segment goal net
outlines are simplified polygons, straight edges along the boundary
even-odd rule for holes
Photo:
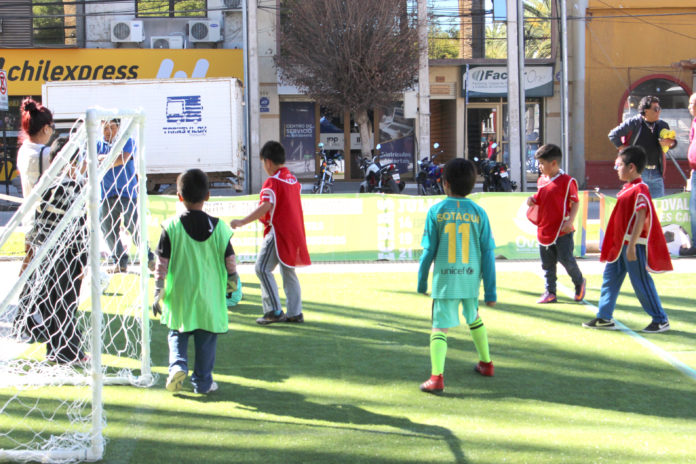
[[[102,399],[103,384],[152,385],[156,380],[151,372],[149,346],[150,329],[147,297],[149,280],[146,211],[143,123],[144,117],[140,111],[111,111],[91,108],[73,127],[63,146],[49,162],[43,162],[43,174],[0,234],[0,255],[13,253],[8,248],[17,246],[17,237],[22,236],[27,248],[25,261],[5,262],[0,297],[0,460],[52,462],[93,461],[102,458],[104,446],[102,431],[106,423]]]

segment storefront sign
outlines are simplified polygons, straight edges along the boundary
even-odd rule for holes
[[[508,89],[508,75],[506,66],[470,66],[467,73],[467,66],[461,66],[462,80],[462,97],[506,97]],[[553,96],[553,66],[527,66],[524,70],[524,85],[526,97],[548,97]]]
[[[2,49],[0,53],[0,68],[6,71],[9,83],[10,95],[24,96],[29,95],[41,95],[41,86],[45,81],[66,81],[114,79],[114,80],[192,77],[196,78],[211,77],[233,77],[243,80],[243,51],[235,49],[44,49]]]

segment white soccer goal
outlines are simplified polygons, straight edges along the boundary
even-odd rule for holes
[[[89,109],[73,128],[68,142],[44,171],[38,182],[0,234],[0,255],[26,237],[32,244],[32,256],[23,272],[3,272],[0,297],[0,461],[76,462],[100,460],[103,454],[105,441],[102,433],[107,417],[103,408],[102,391],[103,384],[125,384],[150,387],[156,380],[151,372],[149,343],[150,335],[148,300],[148,254],[146,221],[144,117],[141,111]],[[124,177],[116,183],[129,185],[129,198],[121,202],[106,201],[104,191],[114,173],[113,167],[122,161],[124,148],[133,148],[134,171],[122,168]],[[106,122],[114,120],[121,121],[116,137],[97,154],[97,148]],[[110,229],[124,245],[120,254],[103,239]],[[112,215],[111,207],[122,209]],[[124,255],[130,261],[123,267]],[[109,224],[101,224],[109,216]]]

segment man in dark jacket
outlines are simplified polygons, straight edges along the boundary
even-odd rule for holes
[[[658,96],[645,96],[640,101],[638,107],[640,114],[626,120],[612,130],[608,135],[611,142],[620,150],[628,146],[637,145],[644,148],[647,154],[647,162],[642,174],[642,181],[649,186],[651,198],[664,197],[664,184],[663,177],[666,161],[664,147],[671,148],[675,147],[677,143],[675,139],[660,138],[660,134],[663,129],[669,130],[669,125],[659,118],[661,109]]]

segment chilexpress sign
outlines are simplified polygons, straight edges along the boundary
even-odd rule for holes
[[[99,80],[128,80],[182,78],[231,77],[243,78],[243,59],[242,50],[224,49],[36,49],[0,49],[0,69],[6,69],[10,95],[41,95],[41,85],[46,82],[69,82]]]
[[[466,66],[462,66],[462,96],[477,97],[498,97],[507,95],[508,85],[508,77],[507,66],[469,66],[468,71]],[[548,66],[531,66],[525,67],[524,77],[525,95],[531,97],[553,96],[553,66]]]

